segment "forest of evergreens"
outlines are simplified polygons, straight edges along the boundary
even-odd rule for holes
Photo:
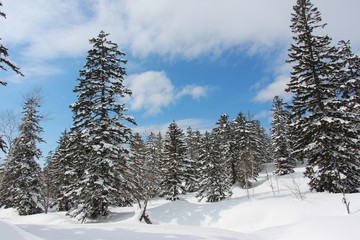
[[[84,67],[80,71],[74,91],[78,100],[70,106],[73,113],[73,125],[59,137],[58,146],[46,157],[47,161],[43,170],[36,161],[42,156],[37,144],[43,141],[41,121],[44,117],[39,113],[40,103],[38,96],[30,95],[25,99],[18,135],[10,144],[0,137],[0,147],[7,154],[2,167],[0,187],[0,207],[16,208],[22,216],[46,211],[50,208],[66,212],[81,221],[106,219],[110,206],[126,206],[143,203],[154,197],[162,197],[175,202],[182,193],[195,192],[199,201],[215,202],[231,197],[233,184],[248,190],[252,187],[264,163],[275,162],[275,175],[291,174],[296,164],[305,164],[310,189],[318,192],[345,193],[357,192],[360,186],[360,146],[359,142],[360,120],[360,58],[352,52],[349,41],[341,41],[335,46],[328,35],[318,35],[317,29],[325,27],[319,10],[308,0],[298,0],[293,9],[290,28],[293,34],[293,42],[289,48],[287,61],[292,69],[286,91],[292,93],[292,100],[287,103],[275,95],[273,102],[273,117],[270,137],[258,120],[254,119],[250,113],[240,113],[232,119],[226,114],[220,116],[213,129],[208,132],[201,132],[195,129],[180,129],[175,120],[170,123],[165,134],[154,131],[143,137],[131,129],[137,121],[127,113],[127,109],[121,99],[133,93],[124,84],[126,74],[124,53],[118,49],[118,45],[110,40],[110,35],[102,31],[89,41],[90,46]],[[21,75],[20,69],[8,59],[7,49],[0,44],[0,69],[9,68]],[[0,16],[6,17],[1,11]]]

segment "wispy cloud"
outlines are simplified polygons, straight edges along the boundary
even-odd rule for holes
[[[193,0],[175,1],[153,0],[150,5],[148,0],[97,0],[89,1],[55,0],[51,1],[37,0],[29,2],[17,0],[12,0],[4,2],[4,10],[9,17],[2,28],[4,38],[22,47],[24,55],[46,59],[64,55],[69,56],[75,56],[84,52],[87,47],[86,43],[89,38],[94,36],[102,29],[112,34],[114,40],[121,46],[131,51],[133,56],[147,56],[154,53],[169,57],[178,56],[188,58],[193,58],[205,53],[217,53],[232,47],[244,44],[253,51],[264,46],[272,46],[283,39],[288,33],[289,14],[280,14],[290,12],[292,3],[286,0],[271,2],[267,0],[248,1],[242,0],[230,0],[225,3],[215,0]],[[268,11],[273,8],[277,11]]]
[[[96,36],[101,29],[110,33],[111,40],[119,44],[120,48],[133,57],[147,57],[154,54],[167,58],[182,58],[193,59],[205,54],[220,56],[222,52],[235,47],[251,54],[270,50],[274,48],[287,48],[291,34],[289,29],[290,15],[294,1],[282,0],[273,1],[265,0],[250,1],[246,0],[228,0],[224,2],[216,0],[184,0],[180,1],[162,0],[154,0],[150,2],[146,0],[76,0],[54,0],[50,1],[42,0],[24,1],[18,0],[4,1],[3,11],[7,14],[7,19],[0,22],[2,41],[14,51],[21,53],[21,58],[29,62],[34,61],[39,62],[60,57],[84,57],[88,48],[88,39]],[[357,31],[347,31],[356,28],[360,18],[358,11],[360,4],[358,0],[347,0],[345,5],[341,0],[317,0],[316,4],[322,12],[324,21],[329,24],[326,30],[335,40],[348,39],[352,41],[354,51],[358,52],[360,48],[360,36]],[[13,59],[18,63],[24,60]],[[22,66],[30,64],[25,62]],[[338,10],[340,5],[342,10]]]
[[[275,95],[276,96],[277,95],[281,97],[286,101],[290,99],[291,98],[291,94],[287,92],[285,92],[286,87],[290,80],[288,76],[283,75],[278,77],[273,82],[266,87],[260,90],[255,97],[254,100],[258,102],[263,102],[272,101]]]
[[[183,98],[183,97],[190,96],[194,99],[198,99],[202,97],[206,96],[209,88],[207,86],[191,85],[186,86],[179,90],[174,86],[172,82],[168,77],[165,72],[161,71],[149,71],[139,74],[135,74],[128,76],[126,80],[129,88],[132,90],[133,94],[130,101],[128,103],[131,110],[138,111],[144,111],[146,115],[155,115],[162,112],[162,109],[167,107],[172,104],[175,104]]]
[[[209,87],[205,86],[203,86],[192,84],[194,85],[190,85],[186,86],[182,89],[176,94],[176,99],[180,99],[186,96],[190,96],[194,99],[198,99],[206,96],[209,90]]]

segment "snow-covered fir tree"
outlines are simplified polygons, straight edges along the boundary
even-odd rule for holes
[[[185,188],[184,184],[185,180],[184,172],[186,172],[186,165],[185,167],[184,162],[186,155],[186,147],[184,139],[184,134],[182,129],[178,127],[177,123],[174,120],[169,126],[167,131],[165,135],[164,144],[164,150],[162,162],[161,167],[160,195],[165,197],[169,200],[174,201],[178,199],[178,195],[185,193]]]
[[[131,95],[131,91],[124,86],[123,82],[126,72],[123,66],[126,62],[122,57],[124,53],[118,50],[118,46],[106,38],[110,35],[101,30],[97,37],[89,40],[93,47],[88,52],[84,69],[80,70],[80,77],[74,91],[78,96],[77,102],[71,105],[73,113],[73,124],[70,134],[67,157],[72,160],[71,169],[65,174],[73,176],[73,182],[67,187],[68,192],[63,195],[69,197],[74,206],[69,215],[83,221],[90,219],[99,219],[109,216],[109,206],[119,206],[128,205],[135,196],[136,188],[128,170],[127,162],[129,158],[129,152],[126,145],[130,143],[132,132],[123,122],[135,124],[134,118],[124,113],[128,110],[123,103],[119,102],[119,98]]]
[[[359,185],[359,162],[350,160],[360,154],[352,149],[354,144],[352,124],[347,122],[344,117],[348,111],[346,107],[338,111],[342,105],[339,101],[339,88],[342,82],[336,74],[342,72],[337,48],[331,45],[331,37],[316,35],[318,30],[326,26],[322,22],[320,11],[308,0],[298,0],[291,17],[291,29],[294,34],[293,38],[294,42],[289,50],[289,58],[288,62],[292,63],[293,68],[287,90],[295,95],[290,106],[292,117],[291,133],[294,141],[292,155],[296,160],[307,161],[305,176],[310,178],[309,184],[312,189],[318,191],[341,192],[354,192]],[[343,186],[346,181],[346,187]]]
[[[293,173],[295,164],[290,155],[291,153],[291,143],[289,137],[289,112],[284,108],[284,104],[283,100],[279,96],[275,96],[273,100],[273,106],[272,110],[273,112],[271,132],[271,143],[275,165],[274,173],[277,175],[283,175]]]
[[[198,193],[196,197],[201,201],[205,197],[207,202],[215,202],[220,201],[229,197],[232,195],[232,180],[230,176],[229,166],[226,157],[228,156],[222,152],[223,148],[222,142],[217,140],[221,138],[216,134],[222,134],[221,130],[210,134],[207,131],[201,140],[200,157],[199,155],[200,166],[199,173],[200,171],[199,188]]]
[[[42,173],[42,177],[43,183],[42,182],[43,188],[44,208],[44,212],[47,213],[49,209],[51,204],[53,201],[53,196],[56,194],[53,194],[56,190],[51,183],[50,180],[51,179],[49,175],[50,172],[45,168],[48,168],[50,164],[51,166],[51,159],[53,155],[53,151],[49,151],[48,155],[45,158],[45,166]]]
[[[352,53],[349,41],[340,41],[338,45],[338,58],[339,69],[336,69],[332,74],[332,79],[338,86],[338,94],[339,98],[327,104],[332,107],[334,116],[331,124],[332,130],[335,132],[334,137],[336,145],[333,157],[336,164],[337,179],[336,181],[336,192],[357,192],[357,189],[360,185],[360,99],[360,57]]]
[[[161,175],[160,168],[163,152],[163,146],[161,134],[160,132],[157,136],[153,131],[147,137],[145,145],[145,156],[144,169],[146,172],[146,179],[144,179],[145,183],[142,184],[146,187],[146,195],[150,198],[156,197],[159,193],[160,177]]]
[[[265,128],[262,126],[260,121],[255,119],[251,119],[251,123],[254,134],[254,138],[256,143],[256,148],[258,153],[259,165],[259,171],[261,167],[260,165],[265,163],[269,163],[273,161],[273,155],[271,147],[271,138],[266,132]]]
[[[186,191],[189,192],[193,192],[197,190],[198,189],[199,179],[198,166],[199,168],[199,157],[200,143],[201,135],[199,131],[194,131],[191,127],[187,127],[185,141],[187,152],[186,150],[187,170],[185,179],[185,183]]]
[[[259,133],[259,124],[251,119],[247,119],[245,115],[241,111],[231,124],[232,137],[231,146],[230,145],[232,159],[234,166],[236,179],[240,184],[243,188],[248,188],[252,185],[251,182],[256,179],[258,175],[261,168],[261,164],[266,161],[264,155],[267,154],[263,148],[260,138]]]
[[[235,161],[233,161],[232,154],[231,144],[233,140],[233,136],[231,129],[231,125],[229,121],[229,116],[226,114],[222,114],[216,123],[216,127],[212,130],[212,135],[219,144],[221,151],[222,160],[225,162],[228,174],[226,175],[229,177],[229,181],[233,184],[236,182],[235,165]]]
[[[67,174],[71,169],[70,167],[72,162],[70,158],[67,156],[67,152],[69,143],[69,133],[65,130],[61,135],[58,141],[58,145],[54,152],[48,156],[48,159],[44,168],[45,183],[47,184],[48,195],[49,201],[49,207],[55,207],[59,211],[66,211],[70,210],[72,204],[68,201],[65,195],[67,191],[67,187],[72,183],[73,178]]]
[[[148,198],[149,187],[148,183],[149,183],[148,177],[149,171],[147,171],[146,156],[147,152],[146,150],[146,146],[140,134],[136,133],[130,138],[130,156],[127,162],[128,173],[132,176],[132,182],[133,180],[138,188],[137,190],[140,194],[141,191],[141,195],[136,196],[138,201],[140,198]]]
[[[38,109],[40,106],[38,96],[28,96],[24,102],[22,122],[19,129],[19,135],[16,139],[7,157],[4,169],[4,174],[0,188],[0,206],[7,208],[12,207],[18,210],[20,215],[27,215],[39,213],[43,212],[43,191],[41,169],[36,160],[41,157],[41,150],[37,147],[37,143],[44,142],[40,135],[44,129],[40,126],[40,122],[43,118]]]
[[[340,41],[338,45],[339,49],[340,67],[340,71],[336,73],[334,77],[340,81],[340,86],[339,91],[341,96],[340,101],[342,108],[346,109],[346,113],[352,117],[352,122],[358,131],[360,128],[360,116],[359,118],[360,110],[360,57],[352,52],[350,44],[350,41]]]

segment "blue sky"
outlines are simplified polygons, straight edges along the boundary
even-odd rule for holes
[[[21,69],[26,77],[20,77],[11,72],[0,71],[0,78],[8,82],[7,87],[0,87],[0,111],[9,110],[20,113],[24,95],[35,88],[41,88],[44,98],[41,110],[48,118],[42,125],[45,131],[43,136],[47,143],[41,146],[45,155],[56,146],[56,142],[61,132],[72,125],[72,113],[68,106],[76,100],[76,96],[72,91],[76,84],[76,79],[85,62],[87,52],[91,47],[87,40],[97,36],[101,29],[110,34],[109,39],[118,44],[121,51],[125,52],[127,76],[124,83],[133,91],[133,98],[124,100],[129,108],[129,114],[134,115],[138,124],[134,130],[145,134],[151,131],[164,131],[172,120],[176,120],[180,126],[185,128],[190,125],[195,129],[204,130],[213,128],[214,124],[221,114],[228,113],[231,119],[239,112],[250,113],[262,122],[265,127],[269,127],[271,118],[271,101],[274,95],[280,95],[287,100],[290,96],[283,91],[289,78],[290,67],[285,62],[291,41],[290,16],[295,0],[224,0],[180,0],[43,0],[24,1],[18,0],[2,0],[2,11],[7,14],[7,19],[0,19],[0,33],[1,41],[10,51],[10,57]],[[313,0],[328,25],[323,33],[329,34],[335,42],[342,39],[351,40],[354,52],[360,54],[360,34],[358,30],[360,1],[356,0]]]

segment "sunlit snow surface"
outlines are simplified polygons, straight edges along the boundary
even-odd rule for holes
[[[20,217],[14,209],[0,209],[0,240],[93,240],[144,239],[151,240],[166,239],[197,240],[214,239],[231,240],[235,239],[248,240],[323,240],[336,240],[343,239],[350,240],[359,238],[360,208],[360,194],[347,194],[347,199],[350,203],[351,215],[347,214],[345,206],[342,202],[342,194],[312,193],[308,192],[307,179],[302,177],[303,168],[297,168],[295,174],[276,178],[272,176],[270,181],[267,177],[265,171],[259,177],[255,189],[248,192],[235,186],[233,189],[234,193],[231,199],[215,203],[198,202],[193,194],[182,196],[180,201],[171,202],[160,199],[152,200],[148,207],[153,226],[138,222],[135,208],[113,208],[111,217],[103,223],[93,223],[81,224],[61,213],[40,214]],[[298,184],[305,197],[304,201],[300,200],[288,189]]]

